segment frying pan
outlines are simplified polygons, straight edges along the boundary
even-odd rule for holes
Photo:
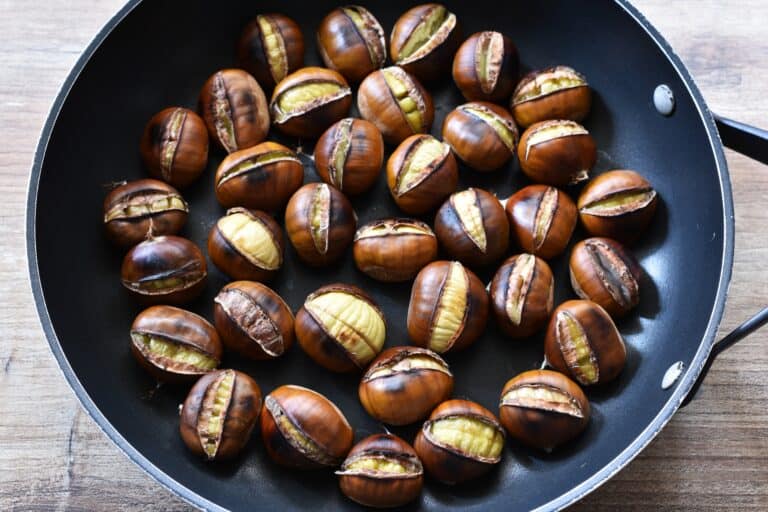
[[[697,386],[715,355],[768,320],[768,308],[718,344],[713,343],[730,280],[734,242],[733,204],[727,167],[715,122],[684,66],[657,32],[626,1],[589,0],[518,2],[475,1],[450,3],[467,35],[483,29],[497,29],[513,37],[526,70],[566,63],[586,74],[595,92],[593,110],[585,123],[601,149],[595,174],[617,167],[636,169],[649,178],[662,198],[653,227],[634,250],[646,272],[639,309],[618,325],[628,344],[628,364],[617,382],[589,392],[594,412],[589,428],[578,440],[548,455],[509,442],[501,465],[483,480],[451,488],[430,482],[421,500],[410,508],[467,510],[561,508],[581,498],[619,471],[653,439]],[[332,471],[298,474],[275,466],[267,459],[257,434],[235,464],[208,464],[190,455],[179,438],[177,408],[188,390],[169,386],[158,388],[128,355],[128,328],[140,308],[125,295],[118,282],[122,253],[104,241],[101,224],[102,184],[145,176],[136,147],[143,125],[153,113],[169,105],[194,106],[200,85],[217,69],[233,65],[234,42],[243,26],[259,12],[284,11],[299,22],[309,43],[306,64],[319,63],[311,43],[318,20],[335,5],[322,1],[293,6],[284,2],[156,0],[148,3],[132,0],[107,24],[81,57],[56,100],[42,134],[31,175],[27,211],[29,270],[39,314],[53,353],[79,400],[110,439],[130,458],[164,486],[196,506],[214,510],[255,508],[336,510],[356,508],[339,493]],[[470,398],[496,411],[500,391],[506,379],[542,363],[542,338],[511,343],[492,326],[472,348],[447,358],[456,377],[455,396]],[[349,255],[338,265],[319,272],[303,267],[289,247],[284,267],[273,285],[295,311],[312,290],[333,281],[358,283],[375,297],[388,318],[388,346],[407,344],[405,321],[410,285],[378,284],[355,270]],[[333,376],[310,361],[298,347],[280,360],[260,363],[241,361],[228,354],[222,364],[253,374],[265,393],[284,383],[302,384],[325,394],[341,407],[361,438],[384,428],[365,414],[356,397],[357,376]],[[205,177],[183,192],[192,210],[183,234],[202,246],[212,222],[223,213],[212,192],[213,171],[223,155],[214,151]],[[461,170],[461,186],[480,186],[505,197],[527,183],[515,163],[491,176]],[[765,132],[721,120],[725,142],[767,162]],[[373,190],[353,202],[362,223],[398,213],[381,178]],[[433,87],[437,113],[432,132],[439,135],[443,116],[462,100],[449,78]],[[388,31],[411,1],[365,2]],[[213,267],[205,294],[188,308],[211,318],[212,298],[227,279]],[[557,303],[573,296],[567,281],[567,257],[553,261]],[[656,111],[652,97],[658,85],[667,84],[676,101],[673,113],[667,117]],[[272,133],[269,137],[310,153],[313,141],[291,140]],[[306,159],[306,181],[318,180],[310,160]],[[412,441],[414,427],[394,431]]]

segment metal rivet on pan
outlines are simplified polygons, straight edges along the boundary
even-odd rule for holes
[[[685,367],[684,363],[682,361],[678,361],[668,368],[663,377],[661,386],[663,390],[669,389],[678,379],[682,374]]]
[[[675,106],[675,101],[674,94],[670,87],[665,84],[660,84],[655,89],[653,95],[653,100],[655,107],[659,113],[665,116],[669,116],[673,113]]]

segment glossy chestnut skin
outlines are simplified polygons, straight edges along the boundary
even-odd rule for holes
[[[543,185],[531,185],[521,189],[507,199],[505,209],[509,222],[513,241],[524,251],[546,259],[551,259],[561,254],[567,247],[576,226],[578,216],[576,206],[573,201],[567,194],[556,188]]]
[[[323,181],[337,188],[347,195],[356,195],[364,192],[374,185],[382,169],[384,158],[384,144],[382,135],[373,123],[360,119],[346,118],[330,126],[321,136],[315,146],[314,155],[315,168]]]
[[[554,278],[549,265],[542,259],[529,254],[521,254],[509,257],[498,269],[491,283],[489,292],[493,310],[497,323],[503,332],[513,338],[521,338],[531,336],[545,327],[553,310],[554,290]],[[510,316],[508,305],[514,312],[514,316]],[[531,258],[535,261],[527,260]]]
[[[387,57],[387,52],[384,32],[378,20],[364,7],[352,5],[338,7],[327,14],[320,23],[317,34],[318,49],[325,66],[340,73],[351,83],[358,83],[371,72],[382,67]]]
[[[485,31],[475,33],[462,43],[454,57],[452,71],[454,81],[464,97],[469,101],[502,102],[511,96],[517,80],[519,69],[519,59],[517,49],[510,38],[498,32]],[[485,66],[483,69],[484,56],[488,56]]]
[[[581,122],[588,114],[591,107],[591,91],[584,76],[568,66],[556,66],[546,69],[533,71],[522,78],[516,87],[510,102],[511,112],[520,126],[526,127],[538,122],[550,119],[566,119]]]
[[[587,179],[589,171],[594,167],[597,157],[596,143],[584,127],[572,121],[562,120],[552,120],[533,124],[522,134],[517,150],[522,171],[534,182],[548,184],[554,186],[561,187]],[[550,130],[563,130],[564,134],[537,143],[534,134],[544,133]]]
[[[440,353],[465,349],[475,342],[483,333],[487,321],[488,311],[488,295],[484,285],[476,275],[457,262],[436,261],[423,268],[416,277],[412,287],[407,318],[407,326],[409,337],[413,344]],[[466,300],[464,311],[454,311],[455,315],[461,319],[458,327],[447,340],[432,339],[435,324],[440,318],[437,312],[444,311],[451,312],[450,305],[444,302],[444,292],[446,287],[450,285],[449,279],[452,275],[452,271],[459,272],[459,277],[466,278]]]
[[[356,218],[351,203],[339,190],[325,183],[310,183],[299,189],[289,200],[285,214],[285,225],[288,236],[299,257],[306,263],[312,266],[325,266],[338,260],[352,242],[356,227]],[[316,221],[320,227],[313,227]],[[317,218],[313,218],[314,211]]]
[[[284,240],[281,228],[269,215],[264,212],[242,208],[232,208],[214,224],[209,233],[207,247],[209,256],[216,267],[230,277],[237,280],[268,281],[274,277],[282,266],[284,250]],[[257,223],[258,233],[265,238],[259,240],[259,245],[272,244],[276,261],[257,260],[254,255],[250,254],[242,244],[243,240],[242,235],[235,237],[225,229],[228,217],[244,215],[251,222]]]
[[[111,242],[122,247],[129,247],[141,242],[151,234],[155,236],[173,235],[179,232],[186,222],[188,214],[188,205],[176,189],[162,181],[151,179],[141,179],[130,182],[126,182],[115,188],[105,197],[103,204],[105,234]]]
[[[260,418],[260,428],[267,454],[276,463],[286,467],[305,470],[336,466],[342,462],[352,446],[354,438],[353,430],[346,418],[336,405],[323,395],[312,390],[297,385],[283,385],[272,391],[265,399]],[[291,423],[294,430],[310,441],[311,450],[302,447],[281,425],[280,418]]]
[[[552,316],[545,337],[545,352],[547,363],[556,370],[568,375],[582,385],[600,385],[615,379],[623,369],[626,359],[626,348],[624,342],[613,321],[606,311],[596,303],[586,300],[569,300],[557,307]],[[573,347],[586,347],[588,352],[586,365],[578,364]],[[581,331],[587,339],[575,343],[567,327],[576,323],[576,329]]]
[[[421,493],[423,485],[423,467],[415,451],[407,442],[392,434],[374,434],[362,440],[353,447],[337,474],[341,490],[347,497],[361,505],[378,508],[388,508],[402,506],[418,498]],[[406,471],[402,473],[396,473],[366,469],[354,469],[354,464],[363,460],[379,460],[398,464]]]
[[[649,182],[639,174],[630,170],[613,170],[597,176],[584,187],[577,203],[582,224],[590,235],[611,238],[626,244],[634,243],[645,231],[653,218],[658,201],[658,195]],[[614,205],[605,204],[606,201],[617,201],[621,204]]]
[[[435,231],[441,246],[452,258],[472,267],[486,266],[498,260],[506,253],[509,243],[509,224],[503,207],[497,198],[486,190],[470,188],[460,192],[452,194],[438,211],[435,220]],[[473,227],[480,228],[476,232]]]
[[[228,369],[212,372],[200,378],[191,389],[180,412],[180,434],[185,444],[194,454],[210,461],[231,459],[237,456],[249,441],[259,416],[262,404],[262,393],[256,381],[246,374],[235,370]],[[219,391],[226,404],[220,411],[222,418],[219,432],[210,432],[210,418],[215,409],[213,400]],[[232,387],[228,390],[223,388],[228,384]],[[205,432],[206,425],[209,429]]]
[[[188,109],[179,107],[169,107],[154,115],[146,125],[140,141],[140,152],[144,163],[152,177],[166,182],[176,187],[185,187],[197,180],[207,166],[209,141],[205,123],[196,113]]]
[[[131,353],[141,366],[153,377],[161,381],[175,383],[184,383],[189,382],[213,370],[219,365],[222,355],[222,344],[214,327],[205,319],[191,312],[167,305],[148,307],[137,315],[131,327]],[[176,348],[175,352],[171,351],[154,350],[147,337],[155,338],[155,345],[167,344]],[[182,358],[185,352],[196,357],[194,362]]]
[[[391,218],[371,222],[361,227],[355,235],[353,250],[354,261],[358,269],[374,279],[385,282],[401,282],[413,279],[420,270],[437,257],[438,245],[436,236],[427,224],[418,220],[399,218]]]
[[[590,300],[601,306],[614,318],[619,318],[625,315],[639,303],[640,295],[640,283],[642,276],[642,270],[636,259],[626,248],[616,241],[605,238],[589,238],[576,244],[572,250],[569,262],[570,281],[575,292],[581,298]]]
[[[194,243],[184,238],[173,236],[160,236],[149,238],[135,246],[124,257],[121,269],[121,281],[128,292],[142,304],[182,304],[190,301],[199,296],[205,287],[207,274],[207,267],[204,255]]]
[[[217,331],[226,347],[250,359],[259,360],[273,359],[281,356],[290,349],[294,340],[294,316],[290,308],[278,294],[263,284],[250,281],[235,281],[224,286],[214,299],[214,323]]]
[[[370,416],[378,420],[393,425],[406,425],[426,418],[437,405],[449,398],[453,390],[453,377],[446,362],[433,351],[418,347],[392,347],[381,353],[371,364],[361,380],[358,390],[358,395],[361,403]]]
[[[206,82],[201,91],[198,102],[198,109],[207,127],[211,140],[228,153],[233,152],[254,146],[265,139],[270,126],[270,116],[265,94],[256,79],[245,71],[238,69],[223,69],[213,74]]]
[[[302,162],[292,150],[280,144],[272,142],[265,142],[253,147],[233,153],[225,158],[218,167],[215,180],[215,190],[217,199],[221,205],[227,208],[238,206],[269,211],[275,211],[283,208],[291,196],[303,184],[304,170]],[[239,170],[238,166],[246,166]]]
[[[427,472],[432,478],[447,484],[453,484],[462,483],[480,477],[492,469],[501,459],[505,434],[503,428],[494,414],[481,405],[467,400],[453,399],[442,403],[434,410],[417,434],[414,443],[414,448]],[[495,431],[495,437],[500,438],[501,448],[498,454],[487,456],[473,454],[463,451],[457,447],[439,444],[430,434],[430,430],[433,424],[451,417],[468,418],[486,425]]]
[[[474,170],[482,172],[487,172],[496,170],[508,163],[515,153],[515,148],[519,137],[517,128],[511,115],[503,107],[487,102],[471,102],[457,107],[446,116],[442,129],[443,140],[450,145],[457,157]],[[493,124],[487,121],[488,116],[495,120]]]
[[[499,419],[509,435],[526,445],[544,450],[550,450],[573,439],[586,429],[590,416],[590,404],[580,387],[570,379],[558,372],[547,370],[532,370],[524,372],[509,380],[502,389],[499,411]],[[553,402],[546,396],[536,396],[542,393],[550,393],[561,398],[562,402]]]
[[[301,30],[294,20],[282,14],[276,13],[260,14],[246,26],[241,34],[237,47],[237,57],[239,66],[252,74],[265,91],[272,91],[276,84],[289,74],[303,66],[305,45]],[[270,53],[275,57],[270,60]]]

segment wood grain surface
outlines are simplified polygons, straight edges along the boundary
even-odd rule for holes
[[[35,145],[49,108],[62,82],[81,52],[105,22],[122,6],[122,0],[0,0],[0,195],[0,241],[0,462],[0,510],[186,510],[190,508],[154,482],[117,450],[79,406],[52,358],[37,317],[28,280],[24,241],[26,188]],[[578,510],[650,509],[683,510],[768,510],[768,384],[764,376],[768,363],[768,328],[743,341],[718,359],[695,402],[676,416],[658,438],[630,466],[574,508]],[[667,38],[689,68],[712,109],[722,115],[768,128],[768,40],[765,36],[768,3],[763,0],[637,0],[636,5]],[[728,157],[736,205],[736,260],[721,335],[768,303],[768,168],[730,151]]]

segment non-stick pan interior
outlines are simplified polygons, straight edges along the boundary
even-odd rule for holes
[[[102,233],[100,213],[106,183],[146,176],[138,155],[138,140],[145,122],[157,111],[169,105],[195,106],[200,85],[217,69],[234,65],[234,44],[243,26],[259,12],[282,11],[299,21],[308,44],[306,64],[318,64],[313,35],[319,20],[336,4],[324,2],[185,1],[145,1],[129,14],[105,40],[77,79],[54,126],[41,171],[36,209],[36,248],[45,303],[61,347],[79,381],[111,425],[152,464],[191,491],[226,508],[240,509],[260,507],[335,509],[352,506],[339,492],[332,471],[303,474],[278,468],[267,459],[257,433],[241,460],[227,464],[207,464],[188,454],[178,435],[178,407],[187,389],[164,386],[159,389],[128,354],[128,328],[140,308],[120,289],[119,270],[123,253],[108,244]],[[426,509],[528,509],[552,501],[598,472],[640,436],[671,396],[660,385],[665,370],[676,361],[690,362],[700,346],[717,297],[724,252],[724,205],[715,156],[699,111],[672,65],[642,28],[616,3],[590,1],[501,2],[477,0],[451,4],[466,35],[485,29],[501,30],[516,42],[525,70],[567,63],[586,75],[595,92],[592,113],[585,123],[601,149],[597,172],[619,167],[638,170],[651,180],[662,199],[653,228],[635,249],[646,272],[640,308],[619,324],[629,347],[628,365],[616,383],[589,392],[594,415],[585,436],[551,455],[535,452],[509,442],[500,468],[477,482],[450,488],[430,482],[419,505]],[[516,342],[507,340],[491,325],[484,337],[467,351],[447,357],[456,378],[455,396],[471,398],[496,412],[500,390],[508,378],[542,363],[542,338]],[[284,268],[272,285],[296,311],[307,294],[324,284],[336,281],[356,283],[370,292],[385,312],[388,324],[387,346],[408,344],[405,322],[410,286],[378,284],[355,270],[349,254],[339,265],[319,272],[301,265],[289,247]],[[316,366],[297,346],[281,360],[252,364],[227,355],[223,365],[245,370],[256,378],[265,393],[284,383],[302,384],[322,392],[338,404],[355,427],[357,439],[384,429],[364,413],[357,399],[357,376],[338,376]],[[183,192],[192,209],[184,234],[203,247],[211,225],[223,212],[212,192],[213,173],[223,154],[213,150],[208,171],[198,183]],[[527,183],[515,163],[497,174],[481,175],[462,170],[461,185],[488,188],[503,198]],[[374,190],[353,202],[361,223],[397,213],[382,176]],[[432,87],[437,111],[432,133],[439,135],[444,114],[463,101],[449,77]],[[668,83],[677,96],[676,110],[669,119],[658,114],[652,105],[652,92],[659,83]],[[227,279],[212,266],[207,291],[189,308],[211,319],[213,297]],[[366,4],[387,30],[411,3],[392,0]],[[571,297],[565,257],[552,262],[557,284],[556,303]],[[306,181],[318,180],[310,161],[306,160]],[[412,441],[414,428],[392,430]],[[301,141],[304,152],[311,153],[314,141]],[[295,147],[300,141],[269,135]],[[493,271],[482,274],[487,283]]]

